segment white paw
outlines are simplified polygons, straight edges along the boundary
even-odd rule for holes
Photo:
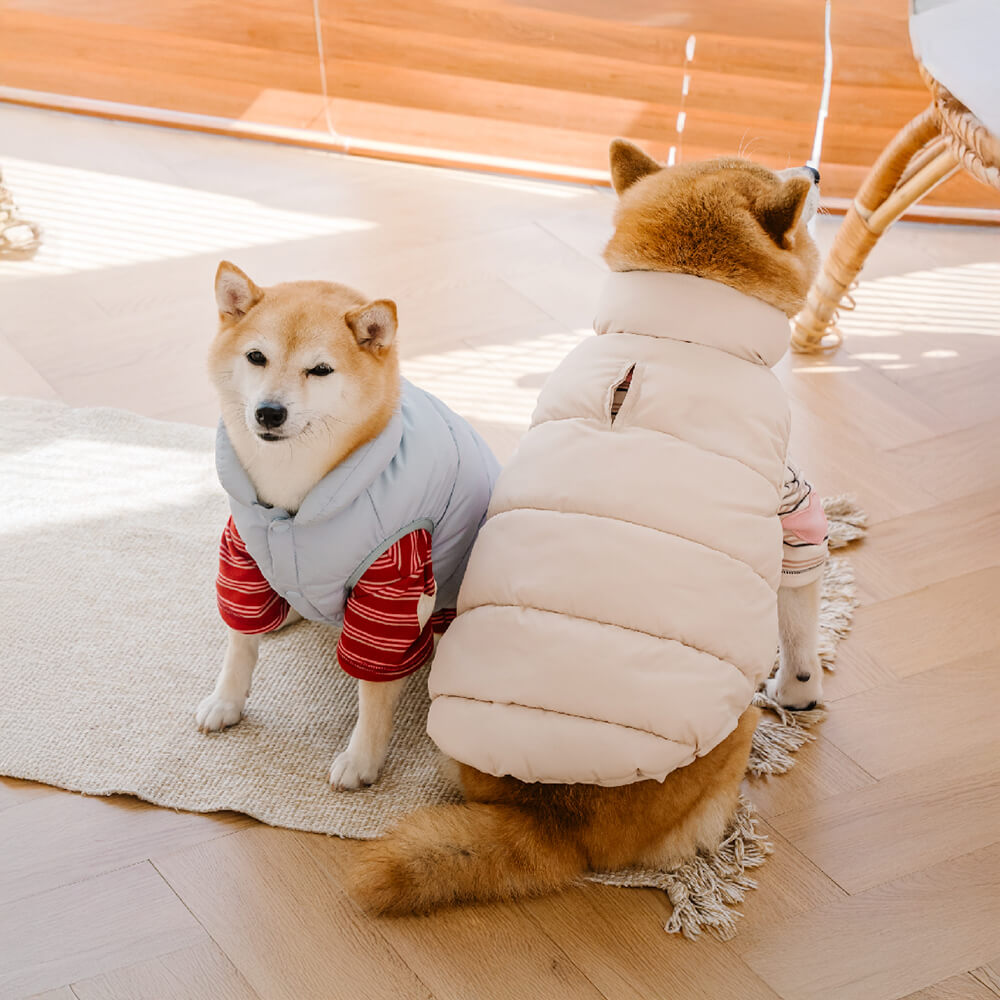
[[[810,710],[822,702],[822,666],[817,662],[814,667],[793,669],[781,668],[776,675],[765,682],[765,694],[783,707],[790,710]]]
[[[201,701],[197,708],[195,717],[198,730],[205,732],[212,732],[221,730],[240,721],[245,703],[244,699],[228,699],[220,697],[213,693]]]
[[[382,762],[348,748],[337,756],[332,765],[330,773],[330,783],[336,790],[351,790],[370,785],[377,780]]]

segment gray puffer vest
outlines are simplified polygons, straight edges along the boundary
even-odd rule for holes
[[[260,503],[220,421],[216,445],[216,462],[219,479],[230,498],[231,513],[238,532],[269,585],[306,619],[341,625],[345,604],[351,590],[371,564],[397,540],[422,527],[432,534],[433,567],[437,590],[435,610],[454,607],[474,539],[484,519],[499,465],[484,441],[469,424],[433,396],[402,379],[401,405],[384,430],[340,463],[310,491],[296,514]]]

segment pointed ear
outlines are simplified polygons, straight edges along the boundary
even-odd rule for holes
[[[262,299],[263,293],[245,273],[229,261],[221,261],[217,271],[215,281],[215,291],[219,312],[225,318],[236,320],[240,319],[255,305]]]
[[[353,332],[359,346],[378,356],[394,342],[397,326],[397,306],[392,300],[380,299],[351,310],[345,314],[345,320]]]
[[[787,234],[797,225],[813,183],[805,177],[793,177],[784,181],[780,187],[758,198],[750,208],[754,215],[772,240],[780,247],[787,248]]]
[[[662,169],[661,165],[642,151],[639,147],[624,139],[616,139],[611,143],[609,154],[612,183],[616,192],[619,196],[636,182],[646,176]]]

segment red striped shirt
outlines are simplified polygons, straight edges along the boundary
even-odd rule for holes
[[[418,669],[429,659],[433,650],[433,633],[444,631],[456,615],[452,608],[431,615],[436,589],[432,567],[430,534],[422,529],[403,537],[382,554],[365,572],[348,597],[337,652],[339,664],[350,675],[363,680],[392,680],[404,677]],[[230,628],[246,634],[258,634],[277,630],[288,614],[289,604],[272,590],[249,553],[230,518],[222,535],[217,590],[219,613]]]
[[[272,590],[250,555],[230,518],[222,534],[219,557],[219,571],[216,583],[217,598],[220,615],[229,627],[244,634],[260,634],[275,630],[282,624],[289,610],[289,604]]]

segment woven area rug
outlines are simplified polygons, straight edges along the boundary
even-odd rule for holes
[[[458,798],[439,770],[437,752],[426,736],[426,672],[415,674],[402,701],[384,775],[374,788],[336,794],[325,780],[334,755],[346,744],[356,710],[355,684],[335,664],[336,633],[306,622],[264,640],[246,716],[236,728],[206,736],[195,729],[193,709],[214,684],[226,640],[213,595],[218,540],[228,509],[214,474],[212,430],[154,421],[116,410],[75,410],[55,403],[0,398],[0,480],[14,502],[0,529],[0,610],[5,632],[0,668],[0,773],[97,795],[128,793],[163,806],[193,811],[236,810],[277,826],[363,839],[377,836],[397,817],[420,806]],[[673,929],[694,935],[701,925],[729,933],[728,908],[752,883],[745,871],[762,861],[767,848],[754,829],[749,806],[744,805],[721,852],[674,873],[631,873],[593,878],[619,884],[659,885],[674,901]],[[760,728],[752,768],[756,773],[785,771],[819,713],[772,715]],[[831,662],[836,639],[848,629],[854,603],[851,571],[843,559],[831,560],[823,611],[824,661]],[[862,520],[848,500],[829,506],[838,541],[860,535]]]

